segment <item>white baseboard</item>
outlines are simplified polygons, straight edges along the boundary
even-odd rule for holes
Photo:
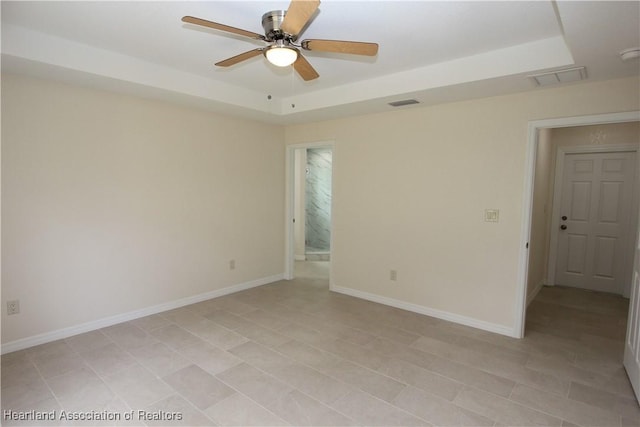
[[[234,285],[192,296],[121,314],[100,319],[77,325],[40,334],[2,344],[1,349],[1,355],[31,347],[99,329],[128,321],[170,310],[222,296],[275,282],[284,279],[284,274],[278,274]]]
[[[540,281],[534,288],[531,292],[528,293],[527,297],[526,306],[528,307],[530,304],[535,298],[545,284],[544,281]]]
[[[338,286],[331,284],[330,288],[332,291],[386,305],[452,322],[511,337],[515,337],[513,328],[506,326],[483,321],[476,319],[420,305],[415,304],[358,290]]]
[[[306,259],[306,255],[304,254],[301,255],[297,254],[294,256],[294,260],[297,261],[305,261]]]

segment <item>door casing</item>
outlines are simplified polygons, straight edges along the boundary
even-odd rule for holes
[[[521,233],[517,283],[514,313],[515,319],[512,336],[518,338],[524,338],[526,306],[528,267],[529,253],[528,244],[530,240],[532,220],[533,194],[533,188],[539,129],[556,128],[587,125],[591,125],[640,121],[640,111],[624,112],[560,118],[529,121],[528,126],[528,134],[524,173],[524,187],[522,205]]]

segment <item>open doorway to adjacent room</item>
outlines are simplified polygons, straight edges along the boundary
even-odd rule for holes
[[[333,146],[324,143],[289,147],[288,156],[290,177],[289,182],[289,208],[290,222],[289,239],[290,244],[287,256],[289,265],[288,278],[300,278],[324,280],[328,283],[330,276],[331,254]]]

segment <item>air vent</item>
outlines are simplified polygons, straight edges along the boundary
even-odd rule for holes
[[[408,105],[417,104],[420,102],[414,99],[406,99],[408,100],[404,100],[396,101],[388,103],[388,105],[395,107],[405,106]]]
[[[535,82],[537,86],[544,86],[556,84],[573,82],[583,80],[587,78],[586,67],[576,67],[567,69],[559,70],[527,76]]]

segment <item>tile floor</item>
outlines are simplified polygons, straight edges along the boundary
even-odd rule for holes
[[[544,288],[528,310],[527,338],[516,340],[327,291],[326,263],[300,264],[299,279],[284,281],[185,307],[2,356],[2,409],[17,411],[56,411],[57,421],[20,422],[3,419],[2,425],[204,425],[271,426],[280,425],[463,426],[547,425],[556,426],[603,426],[640,425],[640,411],[621,364],[628,301],[618,297],[563,288]],[[121,418],[107,421],[59,420],[63,410],[69,416],[91,413]]]

